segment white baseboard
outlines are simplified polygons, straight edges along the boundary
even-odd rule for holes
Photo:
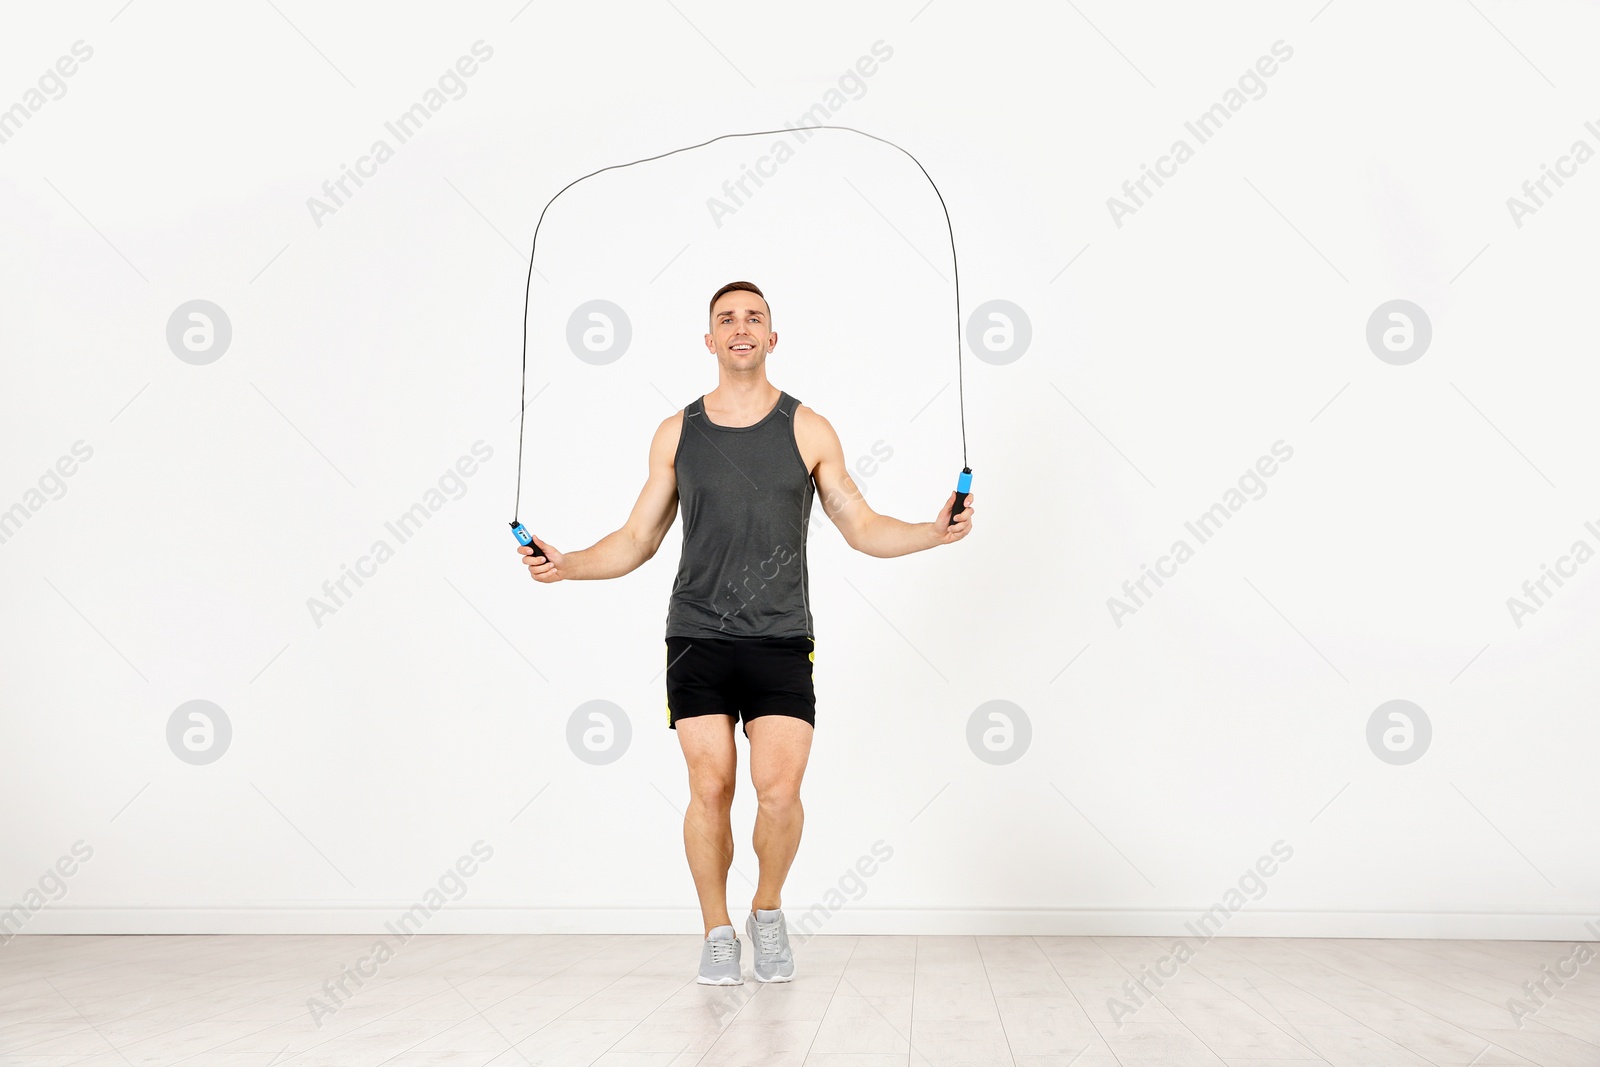
[[[785,908],[792,936],[811,934],[1116,936],[1185,937],[1197,942],[1209,936],[1535,940],[1565,942],[1600,940],[1600,914],[1366,911],[1344,910],[1312,911],[1245,908],[1219,923],[1200,926],[1201,910],[1057,909],[914,909],[847,906],[828,916],[791,904]],[[409,927],[398,926],[406,904],[322,906],[288,903],[245,907],[140,907],[48,906],[30,916],[20,934],[283,934],[384,935],[388,924],[407,934],[701,934],[701,919],[697,908],[551,908],[450,904]],[[0,941],[14,931],[0,928]],[[734,915],[735,926],[742,925],[743,915]]]

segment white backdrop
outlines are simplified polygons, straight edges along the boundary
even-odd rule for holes
[[[586,172],[732,133],[828,121],[887,137],[920,158],[948,202],[960,259],[966,430],[979,522],[962,544],[886,561],[851,552],[818,508],[809,549],[819,703],[804,839],[783,903],[823,932],[1183,933],[1206,911],[1223,934],[1591,938],[1600,915],[1595,694],[1600,529],[1593,327],[1600,132],[1592,5],[1343,0],[1130,10],[1113,4],[825,3],[790,12],[704,3],[385,5],[100,1],[10,9],[0,33],[5,384],[0,399],[0,590],[4,611],[0,932],[377,931],[417,904],[429,931],[699,931],[680,835],[687,778],[664,712],[662,631],[682,535],[624,580],[539,586],[526,578],[512,539],[522,307],[532,229],[549,197]],[[932,519],[962,466],[954,289],[944,217],[925,178],[901,152],[853,133],[822,131],[771,165],[778,137],[738,138],[581,182],[545,216],[533,278],[522,520],[563,551],[587,546],[621,524],[642,485],[654,426],[717,382],[701,340],[710,292],[741,277],[767,290],[780,340],[769,377],[834,422],[871,505],[910,522]],[[608,363],[576,356],[568,318],[591,299],[620,307],[632,338]],[[756,870],[743,735],[731,907],[746,908]],[[611,704],[608,752],[569,741],[596,700]],[[723,187],[760,165],[770,176],[733,202]]]

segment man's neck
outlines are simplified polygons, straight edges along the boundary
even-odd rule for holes
[[[716,389],[706,397],[708,401],[717,410],[743,417],[755,418],[765,414],[772,406],[781,392],[763,376],[744,380],[736,380],[722,377]]]

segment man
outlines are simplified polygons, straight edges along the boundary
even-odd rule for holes
[[[667,726],[676,730],[688,769],[691,797],[684,824],[684,843],[706,927],[698,983],[741,984],[740,947],[726,906],[726,884],[734,847],[730,818],[736,771],[735,724],[742,714],[758,808],[753,838],[761,873],[744,929],[756,949],[751,971],[760,982],[793,980],[794,972],[780,892],[799,844],[804,817],[799,794],[814,732],[814,634],[809,602],[805,547],[814,487],[849,546],[870,555],[888,558],[959,541],[971,531],[974,495],[952,524],[953,491],[933,522],[909,523],[872,511],[849,474],[839,439],[827,419],[769,383],[764,364],[778,343],[768,304],[758,286],[743,281],[726,284],[712,296],[706,346],[718,361],[718,387],[659,424],[650,447],[648,479],[625,525],[585,550],[563,553],[539,538],[518,550],[536,582],[620,577],[654,556],[682,504],[685,518],[682,554],[667,613]]]

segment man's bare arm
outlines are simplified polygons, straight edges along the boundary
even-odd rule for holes
[[[619,577],[631,572],[653,556],[675,520],[678,508],[678,495],[674,463],[681,427],[682,416],[680,411],[663,421],[654,434],[649,451],[648,478],[629,516],[621,528],[611,533],[589,548],[566,553],[556,553],[544,562],[534,562],[535,558],[526,547],[519,549],[535,580],[595,580]]]
[[[899,556],[960,540],[970,529],[973,494],[969,494],[966,508],[953,524],[949,524],[949,511],[956,497],[953,491],[934,522],[910,523],[875,512],[867,503],[848,471],[839,439],[828,420],[802,405],[796,418],[804,419],[804,433],[820,454],[814,475],[824,509],[851,547],[866,554],[881,558]]]

